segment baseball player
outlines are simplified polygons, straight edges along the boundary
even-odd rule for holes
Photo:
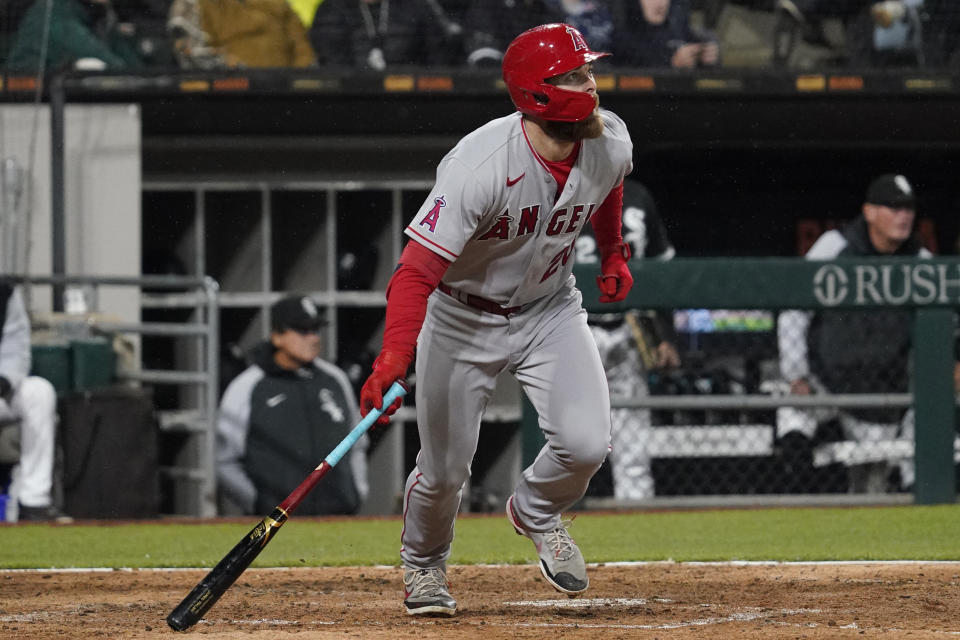
[[[0,380],[0,420],[5,421],[18,419],[20,423],[20,458],[12,473],[10,495],[16,495],[18,500],[15,512],[19,521],[53,521],[65,523],[73,520],[61,511],[53,498],[53,485],[56,444],[57,409],[56,391],[52,384],[42,377],[29,375],[32,363],[30,319],[21,286],[0,282]]]
[[[495,119],[463,138],[439,163],[435,186],[405,231],[410,238],[387,289],[387,314],[382,349],[361,392],[361,413],[382,407],[382,395],[392,382],[405,376],[416,351],[416,405],[421,449],[406,484],[401,541],[407,613],[453,615],[457,604],[448,591],[446,570],[461,494],[477,445],[482,415],[500,371],[510,371],[535,407],[547,442],[532,465],[525,470],[505,508],[513,529],[535,542],[544,578],[556,589],[573,597],[588,589],[585,560],[559,515],[583,496],[591,478],[606,457],[610,441],[610,402],[604,371],[572,273],[576,240],[586,224],[593,225],[601,257],[601,302],[622,301],[634,282],[627,265],[629,250],[621,238],[622,181],[632,168],[632,143],[623,120],[600,107],[591,63],[608,54],[592,52],[579,32],[566,24],[547,24],[521,33],[507,48],[502,63],[504,81],[519,113]]]
[[[676,346],[677,337],[673,327],[672,313],[664,310],[653,312],[632,310],[625,313],[598,313],[588,315],[588,323],[598,346],[612,396],[639,397],[649,395],[648,377],[651,371],[675,368],[681,364]],[[615,408],[612,412],[612,427],[610,459],[614,499],[625,501],[650,500],[655,494],[655,485],[648,445],[652,435],[651,411],[647,409]],[[622,238],[630,247],[632,260],[670,260],[676,252],[670,241],[656,202],[649,190],[638,181],[627,179],[623,186]],[[595,239],[587,228],[577,241],[577,264],[599,263]]]

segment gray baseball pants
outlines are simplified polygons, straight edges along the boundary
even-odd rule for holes
[[[571,281],[565,287],[508,317],[476,310],[438,291],[430,297],[426,318],[418,340],[416,392],[416,406],[421,448],[405,486],[401,558],[406,566],[414,568],[444,567],[449,555],[463,486],[468,477],[477,446],[483,412],[494,390],[496,376],[505,369],[514,375],[537,412],[546,443],[534,462],[524,470],[514,494],[514,509],[522,524],[531,531],[550,531],[559,524],[560,514],[582,498],[590,480],[609,452],[611,426],[609,395],[604,370],[582,306],[582,297]]]

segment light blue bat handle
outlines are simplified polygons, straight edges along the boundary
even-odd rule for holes
[[[383,409],[372,409],[351,431],[325,459],[331,467],[335,466],[348,451],[373,424],[382,414],[384,409],[388,408],[395,400],[404,396],[408,392],[401,382],[395,381],[384,396],[382,403]]]

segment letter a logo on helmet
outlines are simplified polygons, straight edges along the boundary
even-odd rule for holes
[[[589,117],[596,107],[596,97],[588,93],[563,89],[550,84],[545,80],[565,73],[610,54],[591,51],[581,33],[570,25],[562,24],[547,24],[525,31],[515,38],[505,52],[502,64],[503,78],[513,102],[518,110],[526,114],[556,121],[577,122]]]
[[[569,34],[573,41],[574,47],[574,51],[590,51],[583,36],[578,30],[570,26],[566,26],[566,32]]]

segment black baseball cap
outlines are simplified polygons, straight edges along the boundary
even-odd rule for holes
[[[878,177],[871,182],[866,193],[866,203],[896,208],[916,208],[916,198],[913,188],[908,180],[903,175],[895,174],[885,174]]]
[[[282,298],[271,307],[271,326],[273,331],[282,332],[288,329],[309,331],[319,329],[327,324],[321,315],[314,301],[306,296],[295,295]]]

